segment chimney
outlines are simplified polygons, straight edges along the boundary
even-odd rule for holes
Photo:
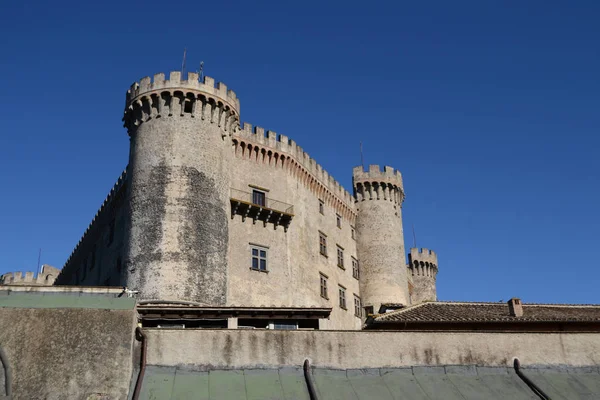
[[[521,300],[518,298],[511,298],[508,302],[510,316],[515,317],[522,317],[523,315],[523,310]]]

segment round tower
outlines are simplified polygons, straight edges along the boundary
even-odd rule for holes
[[[363,306],[368,310],[376,313],[410,304],[405,256],[402,220],[402,205],[404,198],[402,178],[400,172],[386,166],[382,172],[377,165],[370,165],[368,171],[364,171],[362,167],[355,167],[353,171],[353,184],[358,214],[356,225],[357,237],[357,251],[361,267],[360,278],[360,287]]]
[[[129,289],[140,291],[138,297],[144,299],[187,300],[213,305],[226,304],[227,278],[228,222],[231,152],[231,134],[239,125],[239,101],[234,92],[219,82],[215,87],[213,78],[206,77],[200,82],[196,73],[189,73],[186,80],[182,80],[181,72],[171,72],[168,81],[162,73],[142,79],[128,90],[123,121],[130,137],[130,151],[128,172],[129,223],[127,229],[124,259],[126,270],[125,283]]]
[[[411,302],[414,305],[428,301],[437,301],[436,286],[436,278],[438,270],[438,262],[436,252],[425,248],[420,249],[416,248],[411,248],[408,257],[408,263],[407,267],[413,283],[413,290],[411,294]]]

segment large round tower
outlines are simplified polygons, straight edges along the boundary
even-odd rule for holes
[[[407,267],[413,283],[413,290],[411,296],[411,303],[414,305],[424,302],[437,300],[436,287],[436,280],[438,269],[438,262],[436,252],[425,248],[420,249],[416,248],[411,248],[408,257],[408,262]]]
[[[370,165],[368,171],[364,171],[362,167],[355,167],[353,171],[353,184],[358,212],[356,227],[357,233],[357,250],[361,267],[360,278],[360,286],[363,305],[366,309],[376,313],[386,309],[409,305],[410,301],[409,297],[402,222],[402,205],[404,198],[402,179],[401,174],[390,167],[385,166],[382,172],[378,165]]]
[[[188,300],[213,305],[226,304],[227,280],[228,223],[231,145],[230,135],[239,125],[239,102],[234,92],[219,82],[215,87],[213,78],[205,77],[201,83],[196,73],[189,73],[186,81],[181,79],[181,72],[171,72],[168,81],[162,73],[155,75],[152,81],[148,76],[131,86],[127,93],[124,120],[130,139],[130,151],[128,173],[129,222],[125,247],[126,286],[141,293],[137,296],[143,299]]]

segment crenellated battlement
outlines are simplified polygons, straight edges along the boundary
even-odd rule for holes
[[[425,248],[411,248],[408,256],[409,260],[409,264],[415,263],[413,261],[426,262],[434,265],[437,267],[438,262],[436,253],[432,250]]]
[[[60,273],[70,273],[73,271],[67,271],[67,267],[77,252],[80,246],[88,234],[95,225],[100,215],[104,213],[117,194],[122,188],[126,181],[127,175],[127,166],[123,171],[105,199],[102,204],[73,250],[66,261]]]
[[[40,286],[51,286],[54,282],[60,272],[60,270],[49,265],[43,265],[40,273],[36,277],[35,273],[30,271],[26,272],[24,276],[22,272],[14,272],[6,273],[0,276],[0,285],[18,285],[25,286],[23,285]]]
[[[303,169],[344,203],[351,208],[354,202],[354,197],[319,164],[293,140],[284,135],[277,134],[276,132],[257,126],[253,126],[248,123],[244,123],[241,130],[237,131],[234,136],[241,146],[243,142],[244,148],[239,151],[246,151],[247,145],[259,144],[279,154],[292,157],[298,164]]]
[[[181,71],[172,71],[167,81],[164,73],[155,74],[153,79],[145,77],[131,86],[126,95],[126,102],[123,121],[130,135],[134,128],[151,119],[156,118],[176,116],[196,118],[216,124],[229,134],[239,127],[240,102],[234,91],[228,89],[226,85],[220,82],[216,83],[212,77],[205,77],[200,82],[198,73],[191,72],[187,74],[187,80],[181,80]]]
[[[382,172],[379,165],[369,165],[367,172],[362,166],[353,167],[353,184],[356,201],[373,200],[388,200],[400,205],[404,201],[405,195],[403,189],[403,183],[401,173],[393,168],[385,165]]]
[[[216,82],[213,78],[206,76],[200,82],[198,73],[192,72],[187,72],[187,80],[182,80],[181,71],[172,71],[169,75],[169,79],[165,79],[165,73],[157,73],[151,78],[147,76],[132,84],[126,95],[126,107],[128,107],[133,100],[140,96],[162,91],[166,90],[171,91],[186,89],[202,92],[206,94],[219,99],[228,105],[239,114],[240,103],[235,92],[227,88],[225,84],[221,82]]]

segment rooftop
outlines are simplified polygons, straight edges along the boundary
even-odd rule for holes
[[[600,305],[541,304],[522,304],[523,315],[519,317],[511,316],[508,303],[460,302],[428,302],[394,311],[384,314],[380,314],[373,317],[373,323],[423,323],[454,322],[458,323],[477,322],[520,322],[524,323],[529,322],[600,322]]]

